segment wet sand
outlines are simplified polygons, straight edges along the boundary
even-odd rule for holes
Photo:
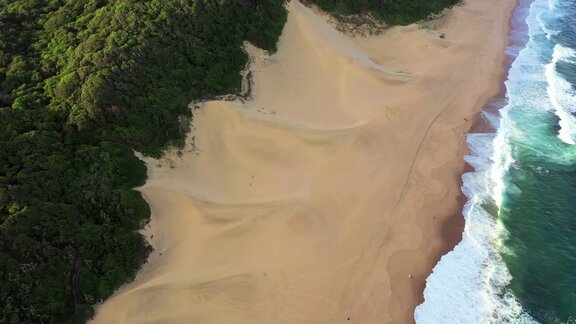
[[[504,66],[509,20],[515,0],[467,0],[424,28],[416,25],[392,28],[382,35],[351,38],[338,33],[322,17],[294,0],[289,6],[289,17],[276,54],[271,56],[248,45],[247,49],[253,58],[253,98],[245,102],[211,101],[194,110],[193,127],[181,156],[175,149],[160,160],[146,159],[150,178],[141,190],[152,208],[152,218],[144,233],[155,250],[133,283],[128,284],[97,308],[96,323],[411,323],[415,306],[421,302],[425,280],[439,258],[458,242],[462,229],[458,190],[467,147],[464,137],[476,113],[499,91]]]

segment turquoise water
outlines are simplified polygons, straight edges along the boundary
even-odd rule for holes
[[[467,140],[471,153],[465,158],[475,171],[464,174],[462,191],[468,199],[463,211],[466,224],[462,242],[441,259],[428,279],[424,294],[425,302],[417,307],[415,317],[416,323],[576,323],[576,0],[521,0],[512,20],[513,27],[507,52],[511,65],[506,83],[505,97],[491,102],[480,118],[493,127],[493,132],[468,133]]]
[[[532,36],[516,61],[518,66],[510,72],[508,95],[510,103],[508,117],[511,122],[507,140],[510,144],[510,156],[513,161],[505,174],[505,188],[499,216],[507,232],[503,242],[502,255],[512,278],[509,286],[524,310],[535,320],[542,323],[576,322],[576,144],[576,121],[573,116],[576,111],[576,50],[576,0],[559,0],[555,1],[535,1],[531,8],[531,15],[536,18],[528,22]]]

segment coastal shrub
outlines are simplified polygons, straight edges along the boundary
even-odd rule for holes
[[[461,0],[306,0],[305,3],[314,3],[324,10],[335,14],[344,16],[356,14],[369,13],[376,18],[381,20],[391,25],[406,25],[421,20],[425,19],[431,14],[440,13],[443,9],[457,4]]]

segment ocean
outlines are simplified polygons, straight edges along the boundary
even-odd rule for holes
[[[511,62],[503,97],[488,104],[478,119],[491,126],[489,131],[473,131],[466,136],[470,153],[465,159],[475,170],[463,175],[462,191],[467,198],[463,213],[466,223],[462,241],[449,253],[442,258],[428,278],[424,294],[425,302],[417,307],[415,317],[416,323],[576,323],[576,0],[521,0],[512,20],[512,30],[507,53]]]

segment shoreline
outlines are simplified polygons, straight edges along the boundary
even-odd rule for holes
[[[470,118],[471,122],[466,134],[475,133],[493,133],[495,130],[489,122],[481,114],[486,111],[494,113],[498,112],[500,108],[495,106],[494,103],[501,102],[505,97],[507,90],[505,84],[508,77],[508,72],[515,59],[515,55],[504,53],[505,58],[503,62],[500,91],[485,104],[480,111],[477,112]],[[445,222],[443,229],[446,239],[445,252],[442,253],[436,262],[440,261],[441,257],[453,250],[456,245],[461,241],[465,225],[465,221],[461,213],[468,199],[461,191],[458,199],[459,209],[461,212]],[[460,171],[459,187],[462,187],[464,181],[462,177],[465,173],[474,172],[474,168],[464,160],[461,173]],[[508,34],[508,38],[513,30],[514,11],[520,6],[520,0],[515,0],[516,2],[510,20]],[[507,48],[515,43],[513,40],[508,39]],[[423,296],[419,303],[423,302]]]
[[[133,283],[127,284],[97,309],[95,323],[136,323],[146,321],[176,322],[192,318],[202,322],[268,323],[315,322],[412,323],[415,306],[421,302],[425,280],[439,259],[460,240],[463,221],[459,207],[461,175],[466,165],[462,157],[468,152],[463,137],[473,124],[472,118],[497,92],[505,72],[503,62],[509,32],[507,15],[515,8],[515,1],[471,0],[421,29],[417,26],[395,27],[378,36],[350,38],[334,31],[323,19],[298,3],[291,3],[289,18],[275,55],[269,56],[254,48],[247,47],[253,59],[253,98],[243,101],[211,101],[194,110],[194,124],[182,155],[175,149],[160,160],[146,159],[150,176],[142,191],[152,210],[152,219],[144,234],[155,249]]]
[[[463,159],[468,152],[468,148],[464,139],[464,150],[459,153],[460,159],[452,169],[461,171],[455,171],[454,175],[457,179],[458,186],[457,203],[458,208],[442,221],[440,228],[442,244],[435,252],[431,253],[426,266],[425,276],[418,282],[415,296],[414,297],[415,302],[410,306],[410,311],[403,316],[398,316],[393,322],[400,319],[404,323],[414,322],[413,316],[415,307],[425,301],[423,293],[426,286],[426,278],[431,274],[433,269],[442,257],[454,249],[454,248],[462,239],[465,223],[462,212],[467,199],[460,189],[463,185],[462,174],[475,170]],[[507,79],[508,71],[515,58],[506,53],[506,48],[514,42],[509,39],[510,34],[513,29],[513,13],[519,5],[520,0],[513,0],[505,10],[503,16],[508,17],[506,28],[502,29],[500,37],[506,41],[501,45],[501,50],[495,62],[501,62],[496,64],[497,67],[494,72],[495,76],[491,78],[493,83],[492,88],[487,91],[478,102],[483,104],[477,104],[470,115],[466,117],[462,127],[465,129],[464,135],[487,125],[486,123],[482,124],[480,120],[481,114],[491,102],[505,95],[506,89],[504,83]]]
[[[481,110],[475,112],[470,119],[470,124],[465,134],[474,133],[490,133],[495,131],[481,115],[484,111],[493,111],[497,112],[500,108],[492,108],[492,103],[498,101],[504,100],[507,89],[504,84],[508,76],[508,71],[514,61],[515,57],[504,53],[504,57],[500,82],[501,86],[499,92],[492,97],[482,106]],[[445,247],[446,251],[442,256],[450,251],[461,241],[465,223],[461,213],[467,201],[467,197],[461,192],[458,198],[460,209],[460,214],[455,216],[451,219],[447,219],[447,224],[443,231],[446,233],[446,243]],[[462,171],[458,172],[459,176],[459,188],[463,185],[462,175],[469,172],[474,172],[474,168],[462,159]],[[508,36],[512,28],[512,21],[510,21]],[[514,10],[519,6],[519,0],[515,0],[516,4]],[[509,40],[507,46],[511,45],[513,42]],[[510,19],[514,19],[511,15]]]
[[[494,221],[491,210],[484,207],[484,201],[482,187],[489,186],[490,181],[483,163],[500,160],[484,154],[484,148],[491,153],[492,142],[489,138],[499,133],[498,123],[494,123],[494,119],[501,119],[500,110],[509,105],[507,97],[507,84],[512,66],[520,50],[524,49],[527,41],[524,37],[526,26],[526,15],[533,0],[518,0],[511,14],[503,67],[506,72],[502,79],[500,90],[475,116],[468,134],[468,146],[471,151],[466,164],[466,172],[462,175],[463,191],[460,202],[465,204],[464,210],[466,222],[465,237],[449,254],[443,256],[427,279],[428,286],[425,292],[426,302],[418,306],[415,317],[423,323],[432,323],[442,320],[470,321],[475,322],[497,317],[515,321],[519,315],[515,303],[496,292],[505,287],[507,270],[502,270],[496,260],[491,259],[492,254],[491,245],[495,239],[489,235],[498,235]],[[455,312],[443,305],[457,305]],[[491,267],[496,267],[497,270],[485,271]],[[444,284],[447,280],[453,284]],[[491,224],[484,228],[485,223]]]

